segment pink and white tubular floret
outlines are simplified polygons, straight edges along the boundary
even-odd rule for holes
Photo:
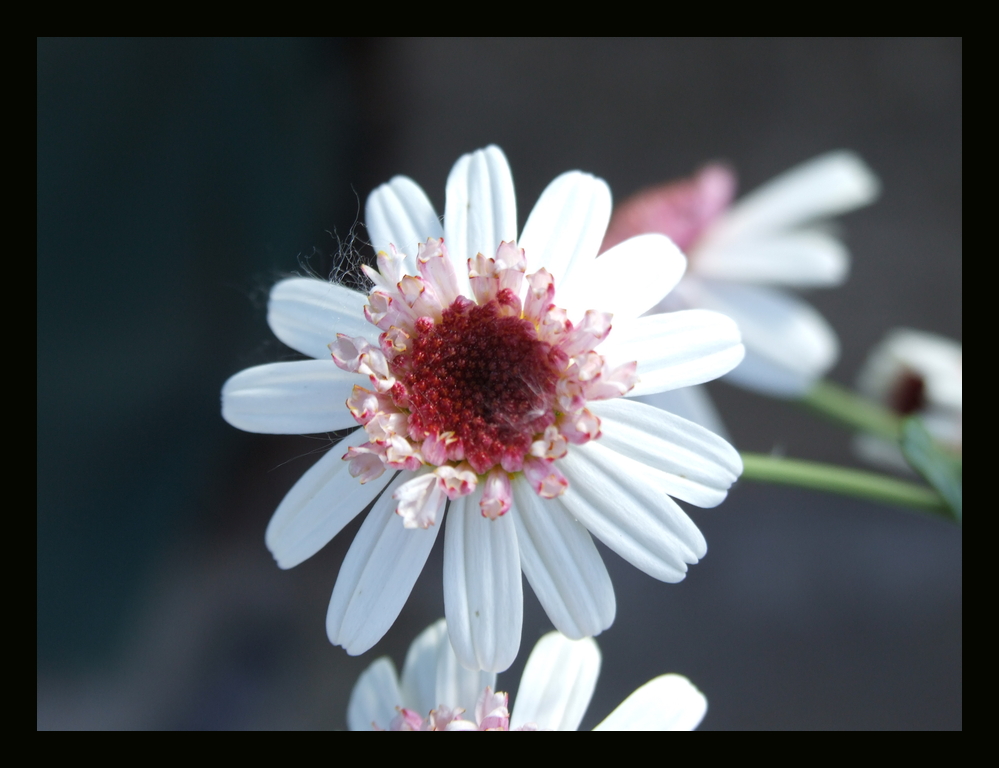
[[[476,703],[473,721],[461,717],[466,711],[461,707],[451,707],[441,704],[425,718],[414,710],[406,708],[397,708],[399,713],[392,721],[387,730],[392,731],[510,731],[509,697],[507,693],[498,691],[494,693],[488,685],[479,697]],[[528,724],[515,729],[526,731],[538,730],[536,725]]]
[[[445,502],[471,493],[483,482],[481,515],[493,520],[509,511],[512,502],[511,475],[522,471],[539,497],[550,499],[564,494],[569,484],[555,462],[566,455],[570,443],[579,445],[600,437],[600,420],[586,407],[588,402],[621,397],[638,382],[636,361],[610,368],[595,348],[611,331],[611,315],[590,309],[576,326],[556,304],[554,279],[544,268],[526,276],[527,256],[513,243],[501,242],[493,259],[480,254],[468,259],[468,273],[475,301],[462,295],[442,237],[418,246],[418,276],[403,274],[403,256],[393,247],[377,256],[378,269],[363,267],[375,286],[363,311],[367,320],[382,330],[377,348],[361,337],[338,336],[329,346],[335,363],[344,370],[369,376],[372,389],[355,386],[346,406],[368,434],[368,442],[349,449],[342,459],[350,462],[349,473],[364,483],[380,476],[386,470],[427,470],[400,486],[393,496],[406,528],[433,526]],[[528,288],[521,299],[524,280]]]

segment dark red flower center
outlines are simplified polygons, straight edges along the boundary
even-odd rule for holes
[[[550,345],[540,341],[533,323],[518,317],[502,316],[499,303],[494,300],[480,306],[461,296],[443,312],[442,322],[434,323],[426,317],[417,322],[417,338],[412,342],[409,354],[394,358],[393,368],[405,388],[411,433],[430,435],[452,432],[461,442],[466,460],[478,474],[484,473],[500,462],[503,455],[525,455],[536,435],[555,422],[555,390],[559,375]]]
[[[903,416],[912,414],[923,409],[926,404],[926,389],[925,382],[922,376],[910,370],[905,370],[899,378],[890,392],[888,398],[890,406],[894,411]]]

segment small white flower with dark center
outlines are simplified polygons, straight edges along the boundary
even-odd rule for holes
[[[389,730],[394,731],[526,731],[545,730],[576,731],[594,694],[602,657],[596,642],[589,638],[573,642],[555,631],[547,634],[536,644],[526,664],[511,712],[507,693],[494,692],[496,674],[467,670],[459,664],[448,641],[446,623],[442,619],[422,632],[409,648],[400,680],[391,659],[385,656],[372,663],[360,676],[352,692],[346,716],[351,731]],[[687,731],[695,729],[704,716],[708,705],[704,695],[681,675],[661,675],[637,689],[593,730],[630,730]]]
[[[377,498],[343,563],[326,618],[329,638],[352,654],[364,653],[390,628],[412,589],[447,515],[444,551],[444,601],[457,658],[468,667],[502,671],[516,658],[522,626],[521,569],[558,629],[574,639],[597,634],[612,623],[616,604],[608,575],[588,530],[642,570],[663,581],[678,582],[707,549],[701,534],[671,497],[705,507],[719,504],[742,469],[739,456],[725,441],[705,429],[622,396],[653,393],[710,380],[732,369],[744,355],[737,327],[721,314],[698,310],[643,317],[682,277],[686,259],[662,234],[634,238],[596,258],[612,207],[606,183],[582,172],[564,173],[545,190],[518,239],[512,178],[502,151],[493,147],[460,158],[449,176],[443,227],[421,188],[401,176],[373,191],[365,208],[367,225],[378,254],[377,269],[364,268],[374,285],[369,296],[317,279],[292,277],[272,289],[267,321],[279,339],[316,360],[265,365],[238,373],[223,388],[223,416],[234,426],[256,432],[308,433],[362,426],[307,472],[282,501],[267,530],[266,541],[281,568],[293,567],[315,553],[364,507]]]
[[[726,165],[708,165],[693,177],[640,191],[616,208],[603,247],[608,248],[639,233],[658,232],[669,235],[690,258],[689,271],[660,309],[705,308],[721,312],[737,321],[747,350],[744,361],[726,377],[731,382],[767,394],[785,397],[800,397],[836,363],[840,347],[835,332],[816,310],[787,290],[837,286],[847,278],[850,257],[843,243],[829,231],[829,218],[871,203],[879,194],[880,182],[856,154],[839,151],[822,155],[788,170],[734,203],[735,175]],[[711,425],[710,404],[700,405],[697,397],[686,391],[660,400],[679,407],[689,398],[691,418],[703,410],[709,414],[700,421]]]
[[[963,433],[963,347],[954,340],[934,334],[905,328],[898,328],[891,331],[870,353],[857,378],[857,387],[862,394],[880,403],[900,416],[918,416],[930,434],[942,445],[958,454],[962,453]],[[854,438],[854,447],[859,456],[870,463],[898,470],[911,471],[897,444],[870,435],[860,434]]]

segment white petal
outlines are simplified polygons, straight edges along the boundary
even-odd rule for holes
[[[659,479],[666,493],[701,507],[715,507],[724,500],[728,490],[742,472],[742,462],[738,452],[722,438],[701,426],[673,414],[642,403],[620,398],[590,404],[590,408],[601,420],[602,437],[598,441],[601,448],[612,450],[661,472]]]
[[[700,723],[706,713],[707,702],[702,693],[683,676],[672,674],[657,677],[636,690],[593,730],[622,731],[691,731]]]
[[[569,489],[559,500],[569,512],[610,548],[644,572],[662,581],[679,582],[685,577],[688,563],[694,563],[706,553],[706,543],[701,533],[683,511],[666,493],[665,486],[669,478],[664,473],[601,446],[599,440],[575,447],[558,463],[569,482]]]
[[[394,244],[397,250],[406,254],[406,274],[417,275],[416,255],[418,244],[425,243],[428,238],[441,238],[444,232],[438,216],[422,188],[406,176],[396,176],[391,181],[376,188],[368,197],[365,208],[365,224],[376,252],[389,250],[389,244]]]
[[[497,146],[491,146],[463,156],[454,165],[449,175],[446,187],[445,240],[463,292],[467,296],[472,296],[467,276],[467,260],[479,253],[492,258],[501,241],[515,241],[517,236],[516,202],[512,177],[508,163],[502,151]]]
[[[479,696],[487,686],[495,690],[496,674],[492,672],[475,671],[469,670],[460,665],[452,649],[445,620],[441,619],[423,631],[410,646],[406,659],[401,684],[405,706],[425,715],[442,704],[452,708],[461,707],[471,714]]]
[[[332,431],[357,426],[345,403],[354,385],[365,382],[363,377],[343,371],[330,360],[307,360],[263,365],[243,370],[227,380],[222,389],[222,416],[228,423],[244,431],[272,434],[307,434]]]
[[[300,478],[284,498],[268,524],[265,536],[265,543],[281,568],[291,568],[307,559],[320,550],[384,488],[390,477],[389,473],[363,485],[348,473],[348,463],[341,458],[350,446],[357,446],[367,441],[367,435],[363,429],[358,429],[332,448]]]
[[[846,279],[849,267],[849,254],[841,242],[826,233],[812,230],[786,233],[755,239],[742,239],[716,247],[698,248],[691,258],[691,271],[702,277],[748,283],[811,287],[837,286]]]
[[[880,184],[872,172],[857,155],[843,150],[822,155],[788,170],[744,197],[720,220],[713,226],[702,242],[702,247],[714,247],[721,244],[797,226],[819,218],[834,216],[868,204],[876,198],[880,190]]]
[[[452,502],[448,515],[444,554],[444,604],[452,646],[460,663],[469,668],[500,672],[507,669],[516,657],[520,642],[523,610],[522,586],[517,538],[513,520],[509,513],[494,520],[482,517],[479,506],[483,483],[475,491]]]
[[[542,605],[555,626],[565,636],[576,639],[598,634],[614,622],[616,603],[612,584],[602,559],[586,529],[571,517],[560,504],[540,499],[522,474],[518,474],[513,481],[514,505],[509,514],[514,516],[523,571]]]
[[[438,651],[442,642],[449,645],[445,620],[441,619],[428,627],[411,643],[406,657],[401,680],[402,701],[404,706],[418,712],[424,716],[442,702],[437,700],[436,689]]]
[[[368,301],[365,295],[339,285],[312,278],[290,278],[277,283],[271,290],[268,307],[268,323],[275,336],[291,348],[316,359],[331,359],[328,344],[335,340],[338,333],[353,337],[362,336],[377,345],[379,330],[364,319],[363,308]]]
[[[637,360],[639,381],[627,396],[637,396],[704,383],[727,373],[741,362],[744,352],[739,328],[733,320],[720,313],[703,310],[687,310],[645,316],[619,324],[615,322],[609,335],[598,350],[612,367]]]
[[[689,305],[715,310],[731,317],[739,327],[746,350],[746,359],[730,376],[733,381],[765,393],[781,396],[797,396],[832,367],[839,355],[839,345],[836,335],[825,319],[808,304],[784,292],[757,286],[749,286],[719,281],[692,280],[685,280],[679,289]]]
[[[326,624],[328,636],[332,643],[344,647],[349,655],[358,655],[370,649],[391,627],[408,598],[436,540],[440,526],[431,526],[426,529],[407,529],[395,512],[396,502],[391,495],[412,473],[402,472],[389,486],[373,507],[358,532],[342,564],[328,609]]]
[[[680,280],[686,267],[686,259],[669,238],[659,234],[646,234],[634,237],[612,248],[593,261],[576,264],[564,287],[556,286],[555,305],[565,308],[573,321],[580,320],[587,309],[612,313],[616,323],[636,318],[657,304]]]
[[[389,657],[382,657],[371,664],[359,677],[352,691],[348,706],[347,717],[348,728],[352,731],[372,731],[376,727],[386,730],[397,713],[395,708],[403,705],[403,699],[399,687],[395,667]]]
[[[511,717],[511,730],[532,722],[543,730],[574,731],[579,725],[592,697],[600,670],[601,658],[597,644],[591,639],[572,641],[555,632],[545,634],[535,646],[526,664]]]
[[[589,262],[596,258],[611,215],[611,192],[604,181],[589,174],[575,171],[563,174],[550,183],[539,199],[528,218],[519,243],[526,253],[528,274],[544,268],[553,275],[557,291],[562,286],[573,269]]]
[[[732,442],[727,430],[705,386],[691,386],[634,398],[636,402],[641,402],[671,413],[701,426],[718,435],[727,441]]]
[[[797,398],[803,396],[813,385],[819,376],[805,373],[775,362],[767,357],[748,348],[743,362],[725,377],[726,381],[749,390],[776,397],[787,398]]]
[[[447,634],[445,625],[445,635],[439,643],[436,668],[435,705],[445,704],[452,707],[460,707],[466,710],[466,717],[471,717],[478,699],[487,686],[495,691],[497,672],[491,671],[469,670],[459,663]]]

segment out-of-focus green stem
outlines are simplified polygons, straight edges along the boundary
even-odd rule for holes
[[[895,442],[900,439],[901,419],[887,409],[841,386],[827,380],[820,380],[802,397],[801,402],[834,421],[856,430],[864,431]]]
[[[746,480],[802,487],[863,498],[934,513],[953,521],[954,517],[943,497],[932,488],[870,472],[814,462],[789,459],[764,454],[741,452],[744,468],[742,478]]]

